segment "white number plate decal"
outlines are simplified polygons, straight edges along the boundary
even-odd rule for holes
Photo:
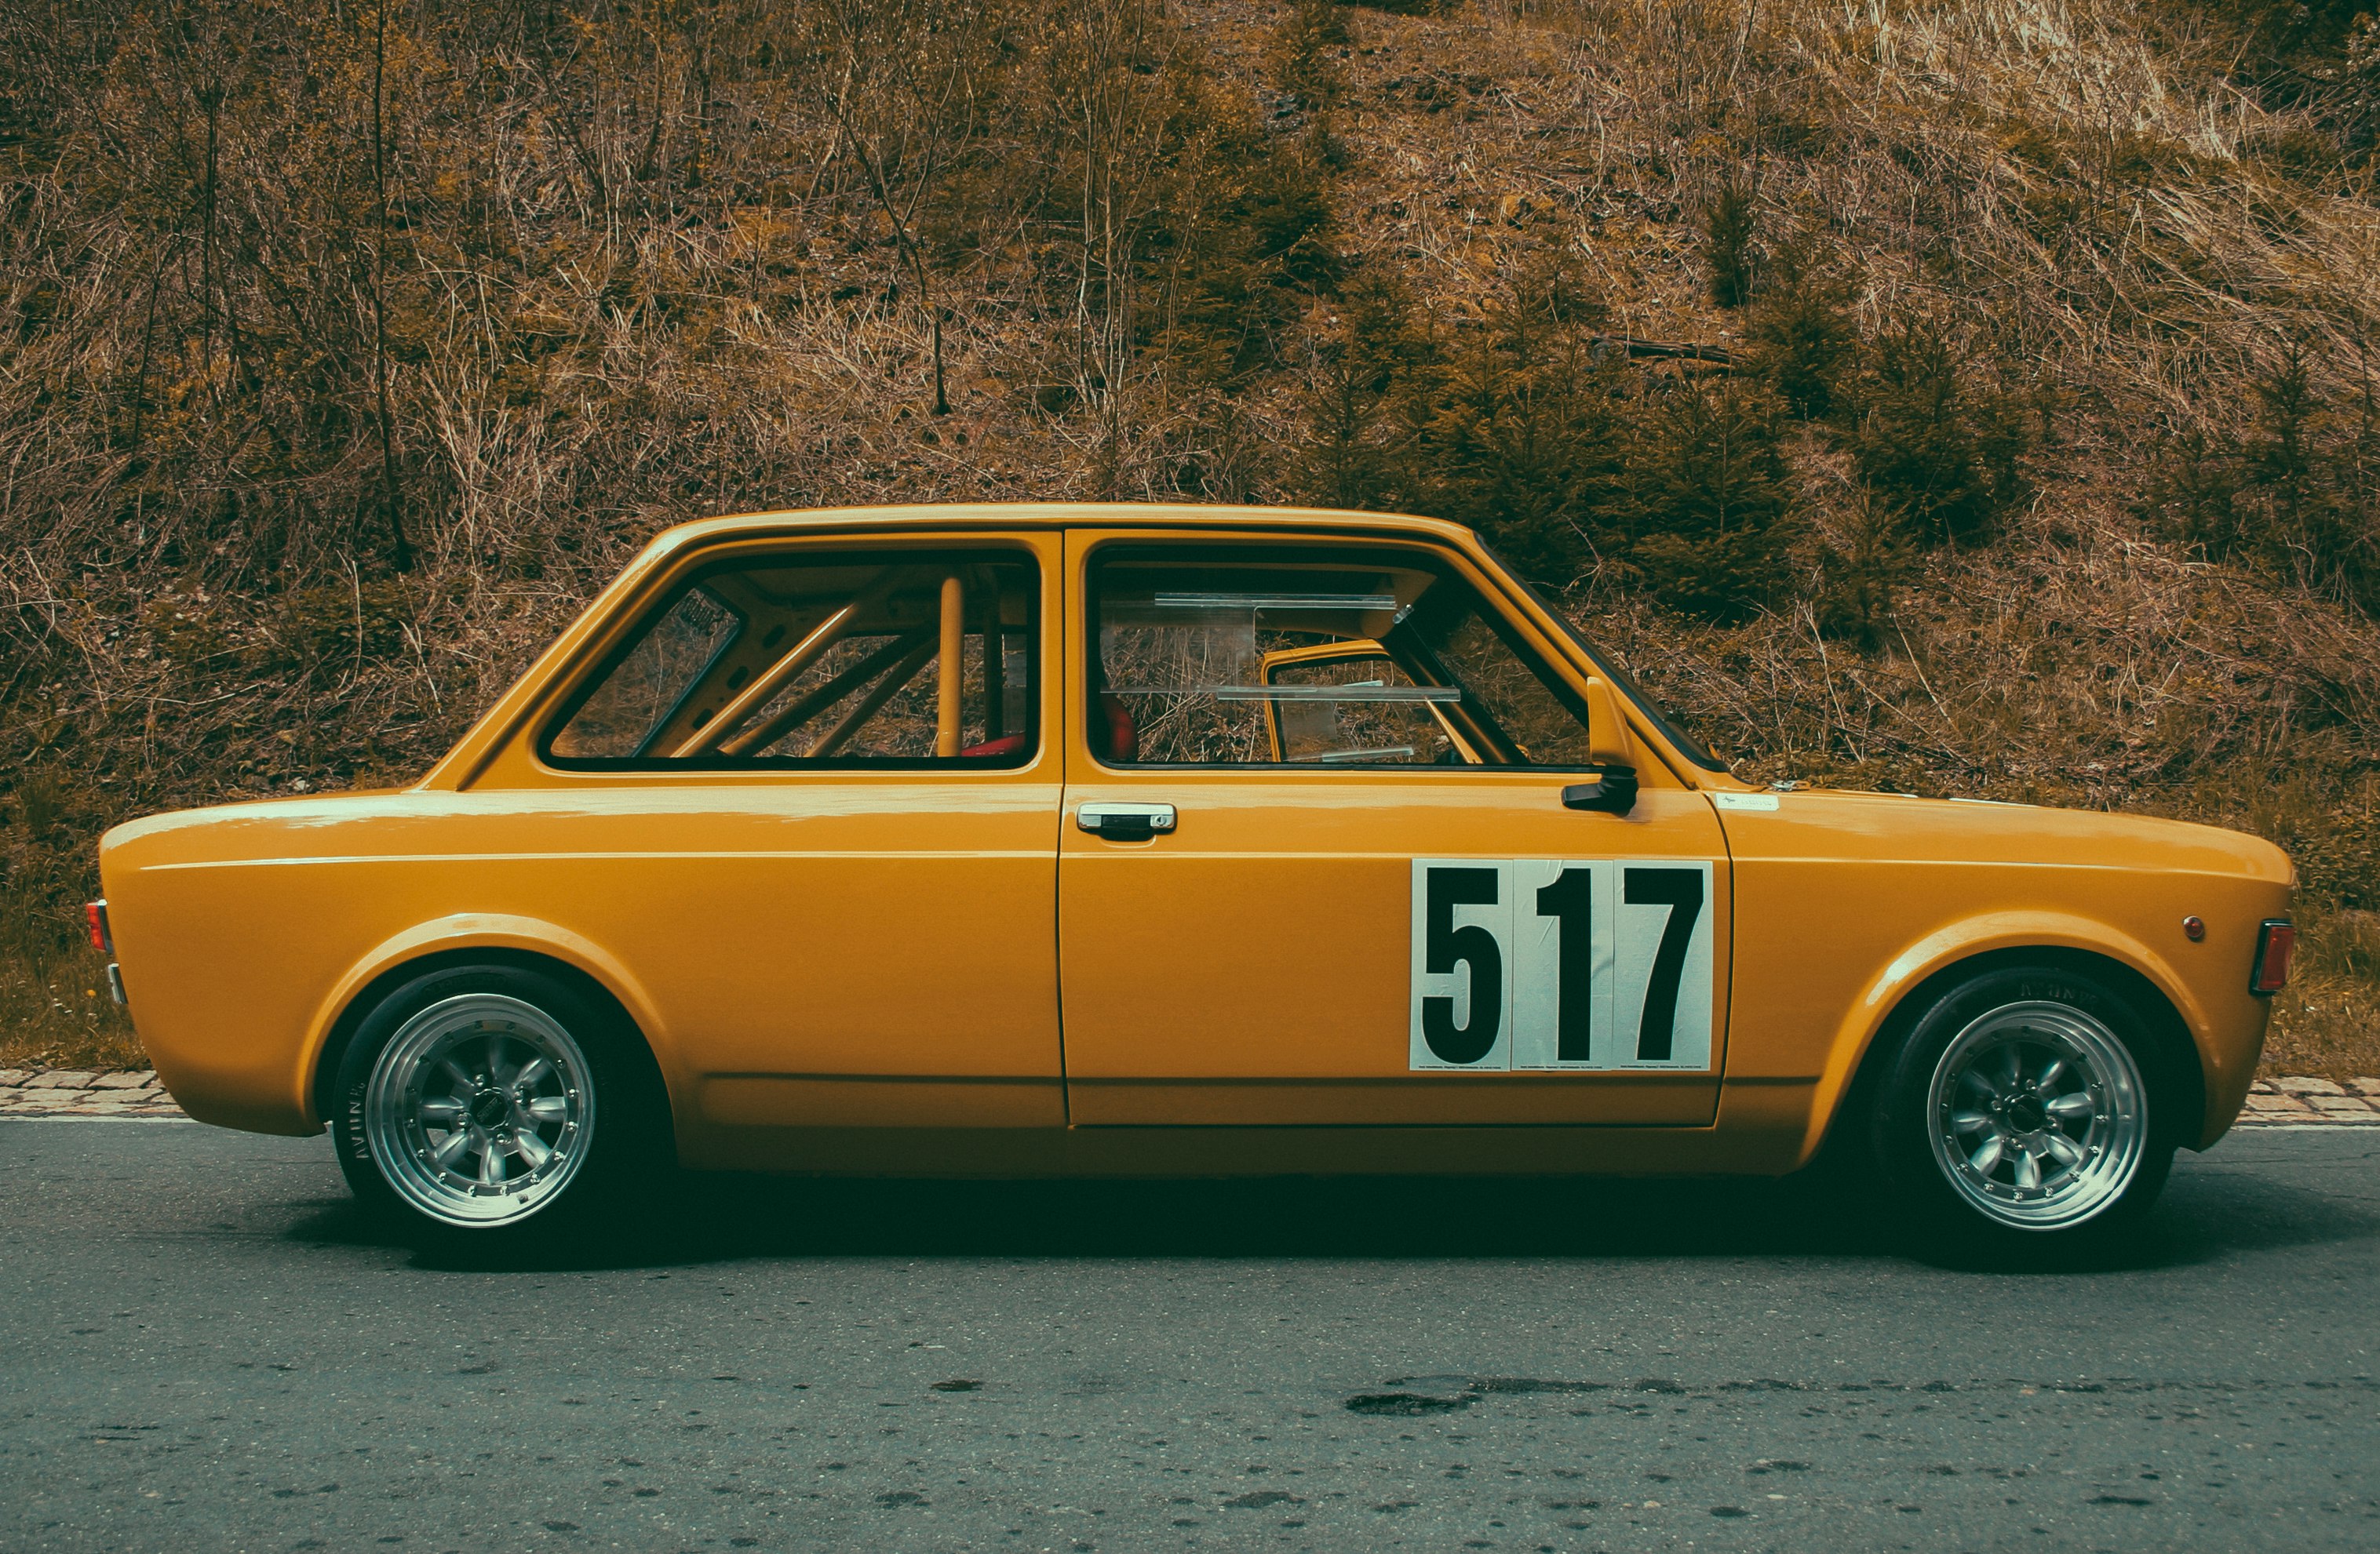
[[[1503,1070],[1707,1069],[1710,1066],[1714,982],[1711,862],[1707,861],[1415,860],[1413,864],[1409,1066],[1415,1070]]]

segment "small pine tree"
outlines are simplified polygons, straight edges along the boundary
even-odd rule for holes
[[[2206,555],[2254,563],[2303,587],[2330,590],[2370,609],[2380,607],[2380,409],[2368,395],[2351,411],[2335,404],[2316,388],[2302,351],[2292,346],[2253,380],[2245,430],[2210,432],[2194,428],[2172,439],[2154,469],[2140,508],[2178,539]]]
[[[1816,625],[1823,633],[1848,641],[1864,650],[1874,650],[1881,642],[1882,627],[1893,613],[1893,592],[1909,572],[1908,548],[1892,515],[1879,511],[1872,500],[1863,500],[1820,552],[1812,606]]]
[[[1657,394],[1647,403],[1632,449],[1627,482],[1631,534],[1627,553],[1656,599],[1670,608],[1723,623],[1742,620],[1790,590],[1793,575],[1786,549],[1795,527],[1791,492],[1773,405],[1755,391],[1724,380],[1717,385],[1682,384]]]
[[[1408,411],[1417,379],[1430,371],[1436,361],[1435,343],[1417,324],[1411,296],[1395,275],[1366,271],[1348,281],[1340,291],[1333,327],[1314,343],[1301,397],[1312,440],[1294,456],[1293,484],[1318,505],[1383,511],[1408,502],[1414,428]]]
[[[1849,404],[1848,444],[1859,475],[1876,499],[1898,517],[1911,537],[1928,543],[1973,544],[1990,535],[1999,517],[2030,493],[2017,461],[2028,442],[2023,419],[2005,396],[1975,393],[1961,381],[1960,355],[1944,331],[1931,319],[1913,316],[1875,339]]]
[[[1281,90],[1294,95],[1307,111],[1332,106],[1343,89],[1343,76],[1330,50],[1348,44],[1350,36],[1340,0],[1293,0],[1267,43],[1266,61],[1271,75]]]
[[[1415,376],[1414,488],[1429,512],[1467,524],[1488,536],[1532,580],[1566,587],[1592,562],[1591,535],[1611,499],[1620,458],[1620,417],[1614,404],[1612,367],[1597,360],[1594,342],[1608,313],[1598,298],[1581,285],[1560,255],[1539,259],[1515,277],[1510,294],[1490,303],[1485,319],[1427,374]]]
[[[1153,222],[1147,237],[1148,264],[1166,300],[1148,315],[1148,342],[1156,344],[1187,381],[1231,392],[1257,370],[1277,365],[1283,333],[1301,306],[1300,295],[1330,290],[1342,270],[1327,173],[1307,144],[1267,133],[1245,105],[1216,98],[1190,102],[1170,132],[1167,151],[1179,160],[1166,175],[1200,184],[1200,199],[1177,201],[1176,209],[1196,208],[1197,220]]]
[[[1736,308],[1751,300],[1754,291],[1754,240],[1757,221],[1756,193],[1749,183],[1732,176],[1716,191],[1705,213],[1706,259],[1711,297],[1720,307]]]
[[[1856,358],[1857,336],[1841,287],[1824,277],[1797,268],[1777,276],[1753,305],[1746,323],[1750,369],[1767,383],[1793,416],[1806,419],[1823,418],[1832,411],[1841,379]]]

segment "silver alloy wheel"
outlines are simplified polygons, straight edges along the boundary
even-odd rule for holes
[[[458,1226],[487,1226],[519,1220],[549,1202],[567,1186],[586,1161],[595,1121],[595,1092],[587,1058],[568,1031],[541,1009],[514,997],[469,993],[440,1001],[410,1018],[380,1053],[367,1085],[364,1123],[367,1142],[383,1179],[412,1206],[437,1221]]]
[[[2148,1135],[2145,1083],[2130,1051],[2111,1029],[2087,1012],[2058,1002],[2023,1002],[1990,1010],[1969,1023],[1949,1045],[1934,1070],[1927,1113],[1935,1158],[1953,1187],[1967,1203],[1998,1223],[2030,1231],[2066,1228],[2091,1218],[2119,1199],[2139,1171]]]

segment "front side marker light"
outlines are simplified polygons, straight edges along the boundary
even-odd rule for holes
[[[2287,983],[2294,950],[2295,930],[2292,922],[2285,919],[2271,919],[2261,923],[2249,991],[2257,994],[2271,994],[2281,991]]]
[[[91,945],[102,954],[113,954],[112,934],[109,928],[105,899],[87,902],[85,911]]]

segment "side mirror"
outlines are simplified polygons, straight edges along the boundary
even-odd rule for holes
[[[1637,762],[1633,742],[1620,705],[1609,683],[1601,678],[1591,678],[1586,684],[1586,700],[1590,721],[1589,764],[1598,767],[1625,767],[1633,770]]]
[[[1586,696],[1590,723],[1590,764],[1602,769],[1598,781],[1564,787],[1561,802],[1570,809],[1625,814],[1633,808],[1638,793],[1634,748],[1623,716],[1608,682],[1594,678],[1587,682]]]

